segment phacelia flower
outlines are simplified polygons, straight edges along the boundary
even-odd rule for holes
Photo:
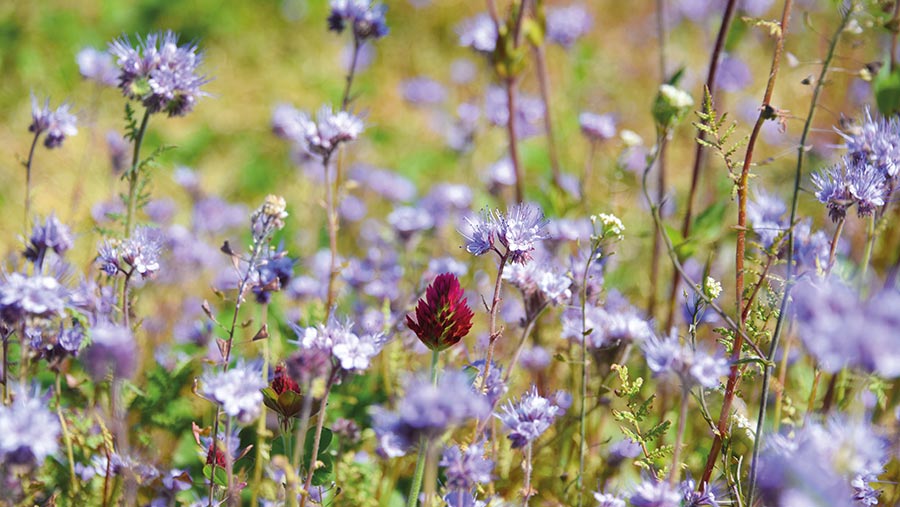
[[[10,464],[39,467],[47,457],[55,454],[58,448],[58,439],[61,431],[58,417],[50,411],[40,396],[33,396],[25,389],[18,387],[12,405],[6,406],[0,405],[0,462]]]
[[[624,499],[612,494],[600,492],[593,492],[594,499],[598,502],[596,507],[625,507],[626,505]]]
[[[266,387],[259,366],[239,361],[236,365],[223,372],[216,372],[208,371],[201,377],[202,394],[208,399],[222,406],[223,411],[230,417],[236,417],[241,424],[248,424],[259,416],[263,400],[262,388]]]
[[[160,268],[159,262],[163,243],[163,237],[160,229],[144,226],[138,226],[132,233],[131,237],[124,241],[119,248],[122,262],[129,266],[132,272],[139,274],[144,278],[152,277]]]
[[[272,119],[273,130],[276,134],[302,147],[306,152],[328,160],[339,144],[354,140],[362,133],[364,126],[362,119],[346,111],[334,112],[331,106],[323,105],[317,113],[315,121],[307,114],[297,110],[291,106],[282,104],[277,106]]]
[[[634,507],[681,507],[682,496],[679,491],[672,486],[666,481],[661,481],[648,477],[636,486],[629,499],[630,504]]]
[[[522,264],[528,262],[531,258],[531,253],[535,248],[535,244],[539,241],[547,238],[546,226],[548,222],[544,217],[543,213],[538,206],[528,203],[514,204],[508,211],[506,215],[501,217],[497,225],[497,237],[500,243],[504,245],[512,262]]]
[[[457,28],[457,33],[459,37],[459,45],[465,47],[470,47],[482,53],[492,53],[496,47],[497,35],[497,29],[496,25],[487,13],[483,13],[471,18],[464,20]]]
[[[27,277],[19,273],[11,273],[0,284],[0,318],[9,323],[18,322],[26,318],[49,318],[62,315],[68,303],[69,292],[55,277],[36,275],[31,277]]]
[[[202,61],[202,55],[197,52],[197,45],[192,43],[178,46],[178,37],[174,32],[168,31],[163,34],[157,33],[148,34],[142,41],[139,37],[135,46],[126,35],[109,44],[109,53],[115,57],[119,69],[118,84],[125,97],[139,101],[152,113],[164,111],[170,116],[183,116],[192,110],[198,98],[207,94],[199,88],[210,81],[205,77],[197,74],[198,67]]]
[[[494,245],[494,238],[497,227],[497,218],[493,211],[487,209],[483,209],[478,217],[465,219],[469,229],[469,233],[461,233],[466,241],[465,247],[468,252],[477,256],[481,255],[491,250]]]
[[[328,29],[340,33],[349,25],[352,29],[354,36],[358,41],[364,41],[368,39],[380,39],[389,33],[385,18],[387,7],[379,2],[374,3],[370,0],[331,0],[330,4],[331,10],[328,20]]]
[[[298,338],[296,342],[300,348],[310,352],[317,352],[328,358],[333,358],[337,365],[349,372],[361,372],[368,368],[372,360],[382,349],[386,341],[384,336],[380,333],[358,335],[353,332],[353,326],[352,322],[341,323],[333,319],[326,325],[321,324],[316,327],[303,328],[298,326],[291,325]],[[300,358],[305,367],[314,367],[319,370],[323,365],[318,364],[322,357],[314,353],[305,355]]]
[[[37,265],[41,264],[47,251],[52,250],[58,255],[62,255],[73,246],[73,239],[68,227],[62,223],[52,214],[48,216],[43,224],[38,222],[33,226],[31,235],[29,239],[29,243],[24,253],[25,257]]]
[[[407,325],[417,336],[422,343],[432,350],[444,350],[454,345],[467,335],[472,326],[473,311],[468,307],[463,290],[457,277],[449,272],[437,276],[427,289],[425,298],[419,300],[416,310],[415,320],[411,315],[407,315]]]
[[[77,120],[75,116],[69,112],[70,105],[66,103],[61,104],[55,111],[51,111],[49,105],[49,97],[41,108],[36,98],[33,94],[31,97],[32,105],[32,122],[28,130],[36,135],[46,132],[44,144],[48,149],[60,147],[66,136],[73,136],[77,134]]]
[[[82,363],[96,381],[102,381],[110,372],[116,378],[129,378],[133,375],[136,362],[137,349],[132,332],[126,327],[104,322],[93,327],[90,332],[91,344],[86,348],[81,356]]]
[[[546,16],[546,36],[549,41],[568,49],[581,37],[588,33],[592,25],[592,17],[584,6],[580,4],[574,4],[563,7],[552,7],[547,9]]]
[[[377,406],[371,409],[374,430],[378,439],[378,453],[387,457],[397,457],[405,455],[408,450],[418,443],[420,438],[433,439],[442,435],[450,429],[461,425],[472,419],[481,419],[488,415],[491,409],[488,401],[473,390],[468,376],[464,373],[456,371],[448,371],[441,376],[436,386],[425,376],[416,377],[407,382],[404,398],[398,403],[395,411],[390,411],[383,407]],[[453,397],[446,394],[454,393]]]
[[[900,145],[897,140],[900,136],[900,119],[893,117],[887,118],[877,115],[873,118],[867,107],[865,114],[865,118],[862,125],[848,132],[838,132],[845,140],[849,157],[875,167],[887,178],[894,178],[900,170]]]
[[[680,378],[686,388],[696,384],[709,388],[716,387],[719,383],[719,379],[729,373],[729,368],[727,360],[721,357],[711,355],[701,350],[694,350],[689,345],[680,343],[677,333],[673,333],[661,339],[654,336],[649,337],[642,345],[648,366],[655,376],[662,376],[673,374]]]
[[[496,415],[509,431],[509,437],[512,441],[512,448],[521,448],[533,442],[551,426],[557,416],[563,413],[563,409],[550,400],[539,395],[536,387],[532,386],[531,390],[524,394],[518,402],[509,401],[503,408],[505,413]]]
[[[812,181],[816,188],[815,197],[828,208],[829,216],[835,222],[845,217],[847,209],[856,204],[858,217],[870,216],[876,208],[884,205],[889,191],[889,185],[884,173],[868,163],[866,159],[849,156],[843,157],[841,163],[812,175]]]
[[[589,112],[583,112],[579,114],[579,122],[581,131],[590,141],[595,142],[603,141],[611,139],[617,134],[615,118],[609,114],[602,115]]]
[[[484,457],[484,443],[475,443],[463,450],[458,446],[447,447],[443,452],[439,465],[444,469],[446,480],[445,484],[448,490],[463,490],[467,491],[479,484],[490,482],[493,464],[491,460]]]
[[[117,86],[118,83],[119,71],[112,59],[112,55],[105,51],[100,51],[91,47],[86,47],[76,55],[76,59],[81,76],[86,79],[108,86]]]
[[[445,101],[447,97],[447,92],[444,86],[440,82],[424,77],[412,78],[401,83],[401,91],[404,99],[414,105],[434,105],[439,104]]]
[[[286,202],[284,198],[280,196],[270,194],[266,198],[263,204],[252,213],[251,218],[251,228],[255,242],[261,242],[268,237],[274,232],[283,228],[285,224],[284,220],[289,215],[286,211]]]

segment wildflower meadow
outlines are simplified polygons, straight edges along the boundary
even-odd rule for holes
[[[859,507],[900,505],[900,208],[900,0],[281,0],[238,2],[12,0],[0,5],[0,140],[0,399],[0,506],[698,507]]]

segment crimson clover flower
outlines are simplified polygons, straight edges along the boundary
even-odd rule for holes
[[[467,300],[463,297],[464,293],[457,277],[451,273],[444,273],[436,277],[432,284],[427,287],[425,298],[418,301],[415,321],[411,315],[407,315],[407,325],[429,349],[439,351],[444,350],[454,345],[467,335],[472,326],[473,311],[467,306]]]

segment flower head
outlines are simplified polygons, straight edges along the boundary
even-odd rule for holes
[[[868,108],[866,108],[864,121],[860,126],[847,133],[838,132],[845,140],[849,155],[852,159],[859,160],[874,167],[886,177],[892,178],[896,176],[900,170],[900,144],[896,141],[900,135],[900,120],[895,117],[886,118],[876,114],[874,118]]]
[[[163,241],[163,237],[160,229],[144,226],[137,226],[130,237],[124,241],[119,249],[121,260],[131,268],[134,273],[140,274],[142,278],[150,278],[161,268],[159,263]]]
[[[41,108],[36,98],[33,94],[31,97],[32,105],[32,123],[29,127],[29,131],[37,135],[46,132],[46,137],[43,144],[49,149],[60,147],[66,136],[73,136],[77,134],[77,120],[75,116],[69,112],[70,105],[66,103],[61,104],[55,111],[51,111],[49,105],[49,97]]]
[[[425,298],[419,300],[416,310],[415,320],[411,315],[407,315],[407,325],[430,350],[444,350],[454,345],[467,335],[472,326],[473,313],[469,307],[462,288],[457,277],[451,273],[444,273],[436,277],[432,284],[427,287]]]
[[[470,490],[478,484],[490,482],[494,463],[490,459],[484,458],[484,443],[475,443],[463,450],[458,446],[447,447],[443,452],[439,465],[444,468],[447,490]]]
[[[0,405],[0,462],[19,465],[40,466],[48,456],[52,455],[57,451],[60,426],[58,417],[51,412],[39,395],[32,395],[20,386],[17,390],[13,403],[8,406]]]
[[[677,334],[673,332],[668,336],[661,339],[651,335],[642,345],[648,366],[655,376],[661,376],[673,374],[680,378],[687,388],[695,384],[710,388],[717,386],[721,377],[729,373],[728,361],[721,357],[711,355],[701,350],[694,350],[689,345],[680,343]]]
[[[551,426],[557,416],[565,411],[550,400],[539,395],[536,387],[532,386],[531,390],[524,394],[518,402],[509,401],[503,408],[505,413],[496,415],[509,431],[509,437],[512,441],[512,448],[521,448],[533,442]]]
[[[82,362],[94,378],[99,381],[103,379],[110,373],[116,378],[129,378],[133,375],[136,362],[137,348],[132,332],[126,327],[104,322],[93,327],[90,332],[91,344],[84,352],[81,357]]]
[[[867,159],[848,155],[843,158],[841,163],[812,175],[812,181],[816,188],[815,197],[828,208],[829,216],[833,221],[837,221],[845,217],[847,209],[856,204],[859,217],[872,215],[876,207],[884,205],[888,196],[889,188],[888,181],[883,172],[873,165],[868,164]]]
[[[354,140],[362,133],[364,126],[362,119],[346,111],[334,112],[331,106],[323,105],[318,112],[314,121],[309,115],[288,105],[279,105],[274,112],[272,123],[274,132],[285,139],[297,144],[310,154],[326,159],[330,157],[339,144]]]
[[[634,507],[681,507],[682,496],[679,491],[672,486],[666,481],[661,481],[647,477],[636,486],[629,499],[630,504]]]
[[[94,81],[100,84],[108,86],[116,86],[118,83],[119,71],[112,59],[112,55],[105,51],[100,51],[91,47],[84,47],[76,56],[79,71],[83,78]]]
[[[55,277],[38,275],[27,277],[19,273],[13,273],[0,283],[0,318],[9,323],[18,322],[26,318],[49,318],[62,315],[68,304],[69,292]]]
[[[553,7],[547,9],[546,20],[546,35],[548,40],[561,46],[567,49],[571,47],[579,38],[583,36],[591,29],[592,23],[592,18],[585,7],[580,4],[575,4],[563,7]]]
[[[544,217],[543,213],[538,206],[527,203],[516,204],[509,208],[505,216],[499,214],[496,225],[496,233],[498,241],[507,248],[507,254],[511,262],[523,264],[531,260],[531,252],[535,249],[535,245],[538,241],[549,238],[546,228],[548,222]]]
[[[262,205],[254,211],[251,217],[251,228],[255,242],[260,242],[271,235],[274,232],[283,228],[285,224],[284,220],[289,215],[286,211],[286,202],[284,198],[276,195],[270,194],[266,198]]]
[[[118,83],[125,97],[140,101],[152,113],[164,111],[170,116],[183,116],[192,110],[198,98],[207,94],[199,89],[209,81],[205,76],[198,75],[197,71],[202,59],[196,44],[178,45],[178,35],[171,31],[163,33],[151,33],[142,40],[139,36],[135,46],[126,35],[109,43],[109,53],[116,58],[116,64],[119,69]]]
[[[261,389],[266,386],[262,378],[262,373],[257,365],[239,361],[236,365],[224,372],[217,372],[207,371],[201,378],[203,395],[210,400],[221,405],[223,410],[228,416],[235,417],[243,424],[248,424],[259,416],[263,400]]]
[[[616,134],[616,123],[612,115],[606,114],[602,115],[589,112],[583,112],[579,114],[579,122],[582,133],[590,140],[594,142],[603,141],[613,138]]]
[[[330,4],[331,10],[328,20],[328,26],[329,30],[341,33],[348,25],[352,27],[354,37],[359,41],[364,41],[368,39],[380,39],[389,33],[385,18],[387,7],[379,2],[374,3],[370,0],[331,0]]]
[[[73,241],[69,228],[58,220],[54,214],[49,215],[43,224],[37,223],[33,226],[32,233],[29,239],[29,243],[23,255],[31,261],[39,265],[39,260],[43,260],[46,252],[50,250],[54,251],[57,255],[61,255],[72,247]]]
[[[497,27],[491,18],[487,13],[482,13],[474,17],[464,20],[457,28],[460,46],[470,47],[480,52],[487,53],[492,53],[496,47],[497,35]]]

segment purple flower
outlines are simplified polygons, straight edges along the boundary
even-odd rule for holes
[[[588,33],[592,26],[592,16],[582,4],[574,4],[563,7],[551,7],[546,10],[546,36],[549,41],[558,44],[564,48],[568,49],[581,37]]]
[[[479,442],[468,446],[464,451],[457,446],[446,447],[438,466],[444,467],[444,472],[446,479],[445,485],[448,490],[470,490],[479,484],[490,482],[494,463],[490,459],[484,458],[484,442]]]
[[[497,229],[497,218],[493,211],[485,208],[481,211],[480,216],[474,218],[466,218],[465,220],[468,225],[469,233],[461,232],[466,241],[465,247],[468,252],[477,256],[484,254],[493,248],[494,242],[494,236]]]
[[[106,141],[109,158],[113,174],[118,175],[125,171],[131,161],[129,151],[131,147],[129,142],[121,135],[115,131],[111,130],[107,132]]]
[[[685,390],[696,384],[708,388],[712,388],[717,386],[721,377],[728,375],[729,371],[728,361],[722,357],[714,356],[700,350],[693,350],[689,345],[680,343],[677,333],[674,332],[662,339],[652,336],[645,341],[642,346],[648,366],[655,376],[675,375],[682,380]]]
[[[224,413],[231,417],[236,417],[241,424],[248,424],[259,416],[263,401],[262,388],[266,387],[259,365],[239,361],[236,365],[223,372],[215,372],[207,370],[200,379],[202,386],[202,394],[209,400],[222,406]]]
[[[611,494],[603,493],[598,491],[593,493],[594,499],[598,502],[597,507],[625,507],[625,501],[621,498],[615,495]]]
[[[496,415],[510,432],[509,437],[512,441],[512,448],[520,448],[530,444],[546,431],[552,424],[557,416],[565,411],[546,398],[541,397],[538,393],[536,387],[532,386],[531,390],[524,394],[518,402],[509,401],[503,408],[505,413]]]
[[[647,320],[640,315],[637,310],[626,303],[616,305],[608,302],[606,306],[596,306],[588,301],[585,308],[584,323],[580,308],[567,308],[563,313],[561,318],[563,328],[562,337],[579,343],[584,338],[589,339],[589,346],[596,349],[602,349],[616,346],[622,343],[643,342],[652,336],[653,332],[651,327]],[[582,331],[592,330],[588,336],[584,337]]]
[[[28,392],[20,386],[16,389],[12,404],[8,406],[0,405],[0,462],[10,465],[19,465],[40,467],[48,456],[55,454],[58,448],[58,439],[61,430],[58,417],[50,411],[42,397]]]
[[[517,138],[522,139],[534,136],[542,132],[545,111],[543,102],[537,97],[525,94],[521,94],[518,98],[514,115]],[[509,119],[509,112],[507,92],[503,88],[496,86],[490,86],[485,95],[485,115],[494,126],[507,127]]]
[[[425,376],[415,377],[407,382],[404,398],[399,401],[395,412],[380,406],[373,407],[370,411],[373,421],[373,425],[379,444],[379,453],[388,457],[402,456],[422,438],[431,439],[437,438],[450,429],[461,425],[472,419],[481,419],[489,414],[490,406],[487,400],[474,392],[467,375],[457,371],[448,371],[443,374],[435,387]],[[446,394],[454,393],[453,397]]]
[[[679,491],[675,489],[666,481],[660,481],[652,478],[646,477],[641,483],[636,486],[629,499],[629,501],[633,507],[681,507],[682,496]]]
[[[49,215],[43,224],[38,222],[33,226],[32,233],[29,239],[29,243],[24,253],[25,257],[40,267],[47,251],[51,250],[60,256],[72,247],[73,241],[69,228],[58,220],[54,214]]]
[[[178,35],[171,31],[149,34],[144,39],[138,38],[135,46],[126,35],[109,43],[109,53],[116,58],[116,64],[119,69],[118,83],[125,97],[140,101],[152,113],[164,111],[170,116],[183,116],[192,110],[198,98],[207,94],[199,89],[209,81],[206,77],[197,74],[198,67],[202,61],[202,55],[198,53],[196,44],[178,45]]]
[[[900,146],[897,141],[900,136],[900,119],[893,117],[887,118],[877,115],[873,118],[870,111],[866,108],[864,121],[859,127],[852,129],[848,132],[837,132],[845,139],[848,155],[852,159],[862,161],[866,165],[873,166],[887,178],[894,178],[900,170]]]
[[[136,362],[137,347],[131,331],[126,327],[108,323],[99,323],[90,330],[91,345],[85,349],[81,357],[83,363],[96,381],[103,381],[109,372],[116,378],[129,378],[133,375]]]
[[[596,142],[612,139],[617,133],[615,118],[610,114],[604,114],[602,115],[589,112],[583,112],[579,114],[579,122],[582,133],[591,141]]]
[[[548,238],[546,230],[547,221],[539,207],[529,203],[519,203],[509,208],[505,216],[498,214],[496,220],[496,233],[498,241],[505,246],[511,262],[523,264],[531,260],[531,253],[534,249],[537,242]]]
[[[131,268],[131,272],[140,274],[142,278],[152,277],[160,268],[159,261],[164,237],[159,229],[145,226],[138,226],[132,233],[131,237],[123,242],[118,250],[121,256],[121,260]]]
[[[105,51],[100,51],[91,47],[85,47],[76,55],[76,59],[81,77],[108,86],[117,86],[118,83],[119,71],[112,59],[112,55]]]
[[[446,90],[442,84],[435,80],[423,77],[412,78],[401,83],[401,89],[403,97],[405,100],[415,105],[434,105],[439,104],[445,101],[447,96]]]
[[[482,13],[474,17],[467,19],[458,25],[456,31],[459,37],[459,45],[465,47],[470,47],[480,52],[487,53],[492,53],[496,47],[497,35],[497,29],[496,25],[487,13]]]
[[[303,328],[295,325],[291,325],[298,338],[295,343],[302,349],[319,352],[316,354],[308,354],[301,358],[301,362],[313,361],[309,366],[320,365],[321,355],[333,357],[344,370],[361,372],[368,368],[372,358],[380,352],[385,342],[384,337],[379,333],[360,336],[352,332],[353,326],[349,321],[343,324],[333,319],[326,325]]]
[[[68,303],[69,291],[54,277],[38,275],[27,277],[19,273],[11,273],[0,284],[0,317],[8,323],[15,323],[27,318],[49,318],[62,315]]]
[[[356,181],[363,187],[386,199],[394,202],[398,202],[402,201],[406,202],[412,200],[416,194],[416,187],[414,183],[407,178],[400,175],[392,171],[381,169],[360,164],[356,164],[349,170],[349,177]]]
[[[406,241],[410,239],[417,233],[431,229],[434,225],[434,220],[425,209],[407,206],[396,207],[388,216],[387,219],[388,223],[392,226],[401,240]]]
[[[33,120],[28,130],[36,135],[46,132],[44,144],[48,149],[60,147],[66,136],[73,136],[77,134],[76,117],[69,112],[70,105],[66,103],[61,104],[55,111],[51,111],[49,105],[49,98],[47,98],[42,108],[33,94],[31,97],[32,105],[32,118]]]
[[[519,363],[523,368],[532,372],[538,372],[548,367],[551,361],[551,357],[545,348],[538,346],[524,348],[520,354]]]
[[[741,60],[737,58],[725,54],[720,63],[719,78],[718,82],[721,89],[727,92],[738,92],[742,90],[752,82],[752,76],[750,68]]]
[[[330,4],[331,10],[328,20],[328,29],[339,33],[343,32],[347,25],[351,25],[355,38],[359,41],[382,38],[389,33],[385,18],[387,7],[380,3],[373,3],[369,0],[331,0]]]
[[[748,202],[747,209],[747,219],[762,245],[766,248],[772,248],[777,237],[783,233],[786,227],[784,216],[787,210],[786,204],[778,197],[759,186],[754,192],[755,197]]]
[[[491,367],[488,372],[488,376],[481,393],[488,401],[493,408],[500,399],[509,390],[503,378],[503,368],[492,360]],[[467,366],[461,370],[467,372],[474,370],[473,388],[481,389],[484,370],[485,360],[478,360]]]
[[[300,146],[309,154],[328,159],[340,143],[348,142],[356,139],[362,132],[364,128],[363,120],[346,111],[334,112],[331,106],[323,105],[318,111],[315,121],[305,113],[297,110],[291,106],[282,104],[276,107],[272,122],[274,132],[281,137]]]

